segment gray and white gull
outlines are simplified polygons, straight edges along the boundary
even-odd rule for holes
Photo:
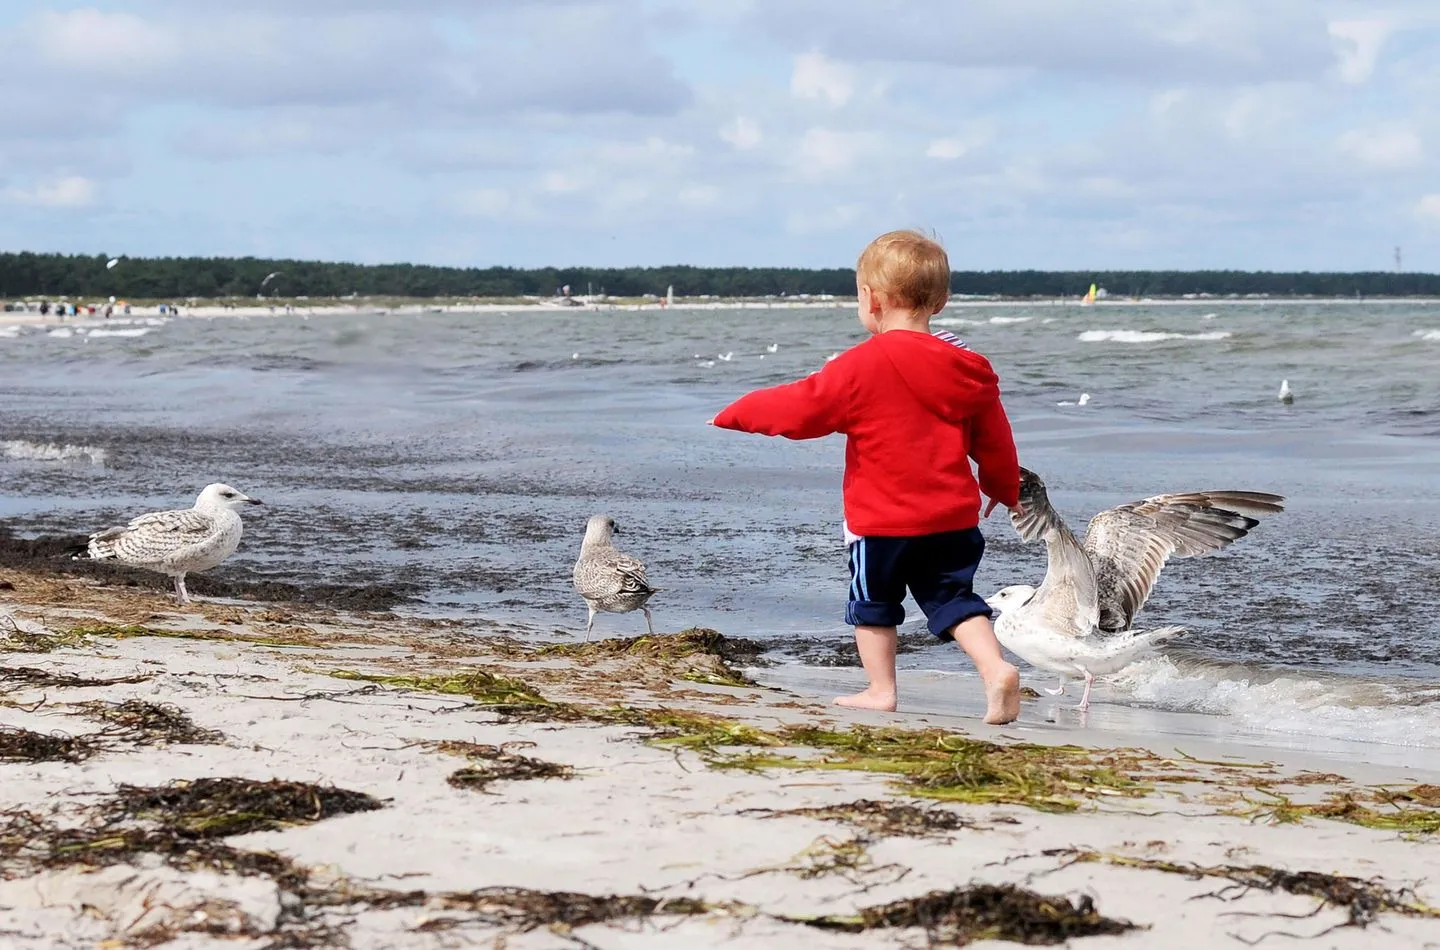
[[[113,560],[125,565],[165,574],[173,577],[176,596],[182,605],[191,602],[185,584],[185,575],[218,566],[238,549],[244,526],[235,508],[263,503],[225,484],[215,483],[203,489],[192,508],[149,513],[137,517],[124,526],[113,527],[91,535],[87,547],[88,558],[95,560]]]
[[[1060,696],[1069,680],[1082,677],[1086,685],[1079,709],[1087,709],[1094,678],[1119,671],[1164,642],[1185,633],[1185,628],[1173,626],[1135,633],[1131,625],[1149,597],[1169,557],[1193,557],[1218,551],[1248,534],[1261,517],[1283,511],[1283,496],[1249,491],[1201,491],[1159,495],[1100,512],[1090,522],[1082,543],[1050,504],[1043,481],[1033,472],[1021,469],[1021,508],[1010,515],[1023,541],[1045,540],[1048,557],[1047,573],[1039,588],[1026,585],[1008,586],[986,600],[999,614],[994,630],[1002,645],[1038,669],[1061,676],[1059,687],[1045,691]]]
[[[626,613],[639,609],[643,611],[649,634],[654,634],[651,610],[646,605],[651,596],[661,590],[650,586],[646,578],[644,563],[639,559],[618,551],[611,541],[619,530],[613,518],[606,515],[595,515],[588,520],[580,554],[573,571],[573,584],[587,604],[588,610],[586,641],[590,638],[597,612]]]

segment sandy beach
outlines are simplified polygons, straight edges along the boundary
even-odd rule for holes
[[[579,637],[487,623],[212,600],[180,610],[158,593],[103,587],[88,579],[0,570],[0,930],[8,947],[869,947],[952,946],[984,938],[1093,947],[1227,947],[1263,942],[1339,947],[1440,947],[1436,838],[1440,831],[1440,771],[1347,764],[1245,748],[1131,741],[1100,748],[1079,728],[1017,743],[1021,730],[962,717],[847,713],[766,684],[746,644],[705,630],[580,646]]]

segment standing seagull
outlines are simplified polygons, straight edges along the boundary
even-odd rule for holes
[[[654,634],[651,611],[645,602],[660,589],[651,587],[646,579],[644,562],[620,552],[612,545],[612,536],[619,531],[613,518],[605,515],[595,515],[588,520],[580,554],[573,571],[573,584],[587,604],[589,613],[586,634],[586,642],[590,637],[597,611],[625,613],[641,609],[645,615],[648,633]]]
[[[1012,522],[1023,540],[1045,539],[1048,555],[1047,573],[1039,589],[1024,585],[1006,587],[987,601],[1002,613],[994,628],[1000,643],[1039,669],[1060,675],[1061,682],[1051,695],[1063,694],[1066,681],[1078,675],[1086,681],[1080,709],[1088,709],[1093,678],[1118,671],[1162,642],[1185,633],[1182,627],[1168,627],[1136,634],[1130,627],[1148,598],[1169,557],[1191,557],[1218,551],[1248,534],[1262,516],[1283,511],[1282,496],[1244,491],[1206,491],[1159,495],[1104,511],[1091,519],[1083,545],[1054,509],[1038,474],[1021,469],[1021,511],[1012,513]]]
[[[186,574],[216,567],[236,551],[244,529],[241,519],[234,509],[243,505],[261,505],[262,501],[249,497],[228,485],[216,483],[207,486],[199,495],[193,508],[142,514],[123,527],[115,527],[90,535],[87,551],[91,560],[115,560],[122,564],[166,574],[174,578],[175,592],[181,605],[191,602],[184,581]]]

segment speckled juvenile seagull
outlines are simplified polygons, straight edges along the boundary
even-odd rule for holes
[[[659,589],[650,586],[645,575],[645,566],[641,560],[622,553],[612,545],[612,536],[619,532],[614,519],[605,515],[595,515],[588,520],[580,554],[573,571],[573,584],[588,606],[586,641],[590,638],[597,611],[625,613],[640,609],[644,613],[649,634],[654,634],[651,612],[646,603]]]
[[[1063,693],[1066,680],[1080,676],[1086,681],[1080,708],[1087,709],[1094,677],[1118,671],[1162,642],[1184,633],[1182,627],[1167,627],[1138,634],[1130,629],[1169,557],[1191,557],[1218,551],[1244,536],[1259,523],[1258,518],[1283,511],[1282,496],[1244,491],[1205,491],[1159,495],[1101,512],[1092,519],[1082,544],[1051,505],[1041,478],[1022,468],[1020,500],[1023,513],[1012,512],[1012,522],[1024,541],[1045,539],[1048,556],[1047,573],[1039,589],[1024,584],[1006,587],[987,600],[1001,614],[994,627],[1000,643],[1039,669],[1058,674],[1062,682],[1052,695]]]
[[[89,559],[114,560],[122,564],[166,574],[173,577],[177,599],[183,604],[191,602],[184,582],[186,574],[206,570],[219,565],[237,549],[243,530],[241,518],[234,509],[243,505],[258,505],[262,503],[225,484],[216,483],[207,486],[199,495],[193,508],[158,512],[141,515],[122,527],[115,527],[91,535],[87,548]]]

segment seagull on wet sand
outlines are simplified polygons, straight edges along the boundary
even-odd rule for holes
[[[613,518],[606,515],[595,515],[588,520],[580,554],[573,571],[573,584],[587,604],[588,610],[586,641],[590,638],[597,612],[627,613],[639,609],[644,612],[648,634],[654,634],[651,610],[646,605],[649,598],[660,590],[649,585],[645,575],[645,565],[641,560],[622,553],[613,546],[612,538],[619,530]]]
[[[1282,496],[1246,491],[1204,491],[1159,495],[1104,511],[1092,518],[1082,543],[1052,507],[1041,478],[1022,468],[1020,508],[1012,513],[1012,523],[1024,541],[1045,540],[1048,556],[1047,573],[1039,588],[1019,584],[1004,588],[986,601],[1000,613],[994,629],[1001,644],[1037,668],[1061,676],[1059,687],[1046,692],[1060,696],[1068,679],[1083,677],[1086,687],[1078,709],[1087,709],[1094,678],[1116,672],[1165,641],[1184,634],[1184,627],[1168,627],[1136,633],[1131,625],[1149,597],[1167,559],[1215,553],[1248,534],[1261,517],[1283,511]]]
[[[263,503],[225,484],[216,483],[207,486],[199,495],[193,508],[157,512],[141,515],[124,526],[118,526],[90,535],[87,547],[88,558],[94,560],[114,560],[122,564],[165,574],[173,578],[177,599],[182,605],[191,602],[184,581],[187,574],[216,567],[235,552],[241,539],[244,524],[234,509],[247,505],[259,505]]]

